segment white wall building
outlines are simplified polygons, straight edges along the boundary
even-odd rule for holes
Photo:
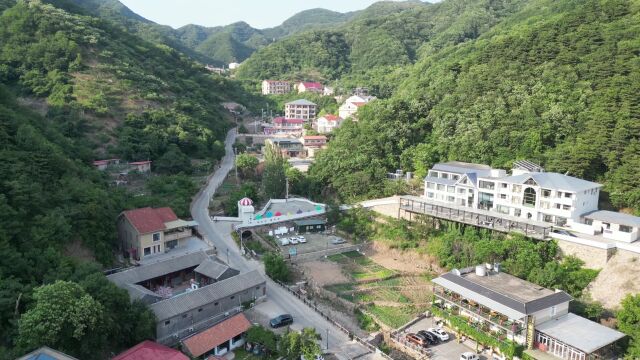
[[[344,119],[346,119],[350,117],[354,117],[357,112],[359,108],[376,99],[376,97],[372,96],[360,96],[354,95],[349,97],[339,109],[339,116]]]
[[[484,165],[455,162],[435,164],[425,179],[424,197],[430,200],[473,208],[493,211],[507,215],[537,221],[551,223],[557,226],[570,226],[581,223],[581,216],[598,209],[599,192],[602,185],[562,174],[542,172],[540,168],[536,168],[527,162],[516,162],[513,174],[509,176],[505,170],[497,169]]]
[[[342,124],[343,120],[340,116],[332,115],[328,114],[319,118],[316,123],[316,130],[320,133],[329,133],[340,126]]]
[[[262,95],[283,94],[288,94],[291,90],[291,85],[288,81],[272,80],[264,80],[262,83]]]

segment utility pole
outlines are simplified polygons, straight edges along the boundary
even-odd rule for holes
[[[226,249],[227,261],[227,265],[230,265],[229,256],[229,248]]]
[[[329,330],[327,327],[326,332],[326,348],[328,351],[329,347]]]
[[[285,200],[288,200],[289,192],[289,183],[288,178],[285,177],[286,192],[285,196]]]
[[[233,147],[234,157],[234,161],[235,173],[236,183],[240,182],[239,181],[238,178],[237,161],[236,147]]]

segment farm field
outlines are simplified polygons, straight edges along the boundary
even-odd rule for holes
[[[339,265],[348,282],[326,285],[325,289],[334,293],[339,297],[360,306],[365,314],[359,316],[360,322],[370,328],[369,323],[366,318],[368,313],[385,325],[391,328],[400,327],[428,308],[431,293],[430,276],[426,274],[406,274],[385,268],[367,257],[357,252],[349,252],[330,256],[328,260]]]

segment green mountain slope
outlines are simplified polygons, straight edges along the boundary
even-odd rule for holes
[[[330,31],[318,31],[315,35],[299,34],[281,40],[257,52],[241,68],[238,75],[244,78],[293,78],[301,73],[308,77],[315,75],[320,79],[333,80],[341,79],[343,87],[368,85],[380,96],[389,96],[388,84],[400,82],[400,68],[415,62],[421,53],[447,45],[454,45],[477,37],[508,15],[518,10],[524,0],[481,1],[453,0],[435,4],[417,2],[376,4],[356,16],[354,20],[337,29]],[[333,37],[341,40],[330,42],[309,42],[313,38]],[[347,62],[337,58],[328,58],[333,55],[348,57]],[[335,61],[344,64],[339,68],[332,66]]]
[[[223,138],[229,126],[220,103],[230,97],[241,102],[245,94],[233,82],[220,78],[216,78],[172,48],[147,42],[105,21],[92,17],[70,13],[34,0],[20,2],[0,15],[0,36],[3,40],[0,49],[0,78],[28,100],[46,99],[44,106],[49,115],[55,114],[77,134],[84,134],[100,152],[106,152],[132,160],[155,159],[163,155],[172,144],[178,145],[181,151],[192,157],[220,157],[221,147],[215,141]]]
[[[330,184],[341,195],[347,198],[382,195],[384,171],[399,168],[416,171],[417,176],[423,176],[427,167],[437,161],[452,160],[479,162],[508,168],[513,160],[524,158],[540,162],[549,170],[604,182],[614,206],[640,209],[640,181],[633,173],[640,165],[640,65],[637,59],[640,52],[640,1],[565,0],[561,1],[533,0],[525,7],[473,40],[458,44],[425,45],[418,53],[422,55],[392,99],[371,104],[359,116],[360,122],[347,125],[338,131],[328,150],[319,156],[311,171],[318,180]]]
[[[300,32],[319,29],[325,29],[340,25],[350,20],[358,12],[342,13],[324,9],[316,8],[318,9],[311,9],[300,12],[291,17],[278,26],[273,28],[263,30],[264,35],[270,39],[279,39]]]

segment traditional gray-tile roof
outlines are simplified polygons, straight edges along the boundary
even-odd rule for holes
[[[433,166],[432,170],[438,171],[442,171],[460,174],[470,173],[474,173],[481,177],[490,177],[492,168],[488,165],[468,163],[452,161],[453,162],[440,163]]]
[[[305,99],[300,99],[298,100],[292,101],[285,104],[286,105],[303,105],[316,106],[318,105],[314,103]]]
[[[518,184],[523,184],[530,178],[534,180],[540,187],[553,190],[558,190],[572,192],[579,192],[596,188],[602,187],[602,185],[597,183],[558,173],[546,173],[529,173],[501,178],[500,181]]]
[[[120,272],[109,275],[107,278],[118,286],[123,287],[127,284],[136,284],[140,282],[199,265],[210,257],[203,251],[198,251],[155,263],[148,264]]]
[[[151,310],[155,313],[158,321],[166,320],[186,312],[200,307],[210,303],[241,292],[261,284],[265,284],[265,278],[256,270],[250,272],[238,275],[186,293],[150,305]]]
[[[628,214],[617,212],[602,210],[597,210],[583,215],[584,218],[606,222],[616,224],[629,226],[634,227],[640,227],[640,217],[635,216]]]
[[[78,360],[73,357],[58,351],[50,348],[46,346],[44,346],[24,356],[17,359],[18,360]]]
[[[143,303],[148,304],[154,303],[162,299],[162,297],[150,290],[140,285],[134,284],[126,284],[124,288],[128,291],[131,299],[141,300]]]
[[[534,313],[572,300],[571,296],[563,291],[554,292],[505,273],[493,273],[488,277],[494,277],[489,281],[480,281],[480,277],[476,279],[472,268],[460,270],[461,276],[453,272],[446,273],[432,281],[437,284],[462,296],[508,316],[515,320]],[[505,284],[515,284],[511,290],[507,292]],[[492,282],[501,286],[491,286]]]
[[[583,351],[588,354],[590,354],[626,336],[625,334],[576,315],[571,313],[555,318],[535,326],[536,330],[562,342],[563,343]]]
[[[196,267],[194,271],[201,274],[213,279],[218,280],[230,267],[224,264],[208,259],[201,263],[198,267]]]

